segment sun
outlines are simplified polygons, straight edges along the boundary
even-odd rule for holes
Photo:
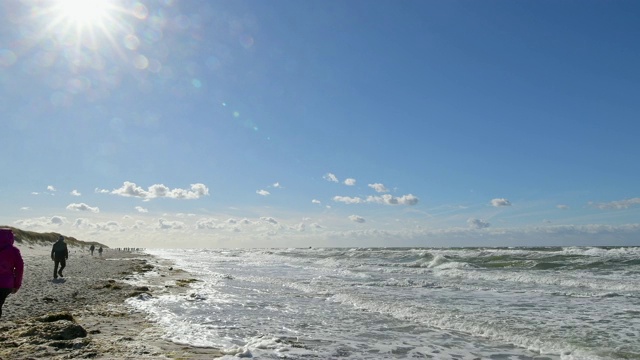
[[[55,6],[55,10],[59,15],[62,18],[70,23],[82,26],[92,26],[100,24],[107,17],[112,9],[111,1],[107,0],[58,0]]]

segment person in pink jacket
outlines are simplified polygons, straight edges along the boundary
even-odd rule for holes
[[[16,293],[21,286],[23,277],[24,265],[21,254],[18,248],[14,246],[14,236],[11,229],[4,228],[0,228],[0,318],[2,315],[2,307],[9,294]]]

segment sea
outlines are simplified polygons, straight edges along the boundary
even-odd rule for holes
[[[154,249],[146,251],[154,256],[171,261],[175,267],[189,272],[186,277],[193,280],[185,294],[141,296],[126,301],[131,308],[145,313],[164,330],[165,339],[181,344],[220,348],[228,359],[241,357],[265,359],[634,359],[640,359],[640,247],[516,247],[512,248],[300,248],[278,249]]]

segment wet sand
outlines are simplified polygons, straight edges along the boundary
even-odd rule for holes
[[[155,296],[169,292],[186,294],[186,287],[177,285],[176,281],[189,279],[189,274],[174,268],[170,264],[146,254],[123,252],[107,249],[101,257],[72,247],[63,278],[53,279],[53,262],[50,257],[50,247],[26,244],[16,244],[20,249],[25,262],[25,272],[22,289],[7,298],[0,321],[0,359],[67,359],[78,358],[111,359],[167,358],[174,359],[212,359],[223,355],[218,349],[183,346],[162,339],[162,331],[146,319],[145,315],[125,305],[124,301],[131,296]],[[150,277],[148,284],[132,283],[131,279],[147,271],[157,272],[158,276]]]

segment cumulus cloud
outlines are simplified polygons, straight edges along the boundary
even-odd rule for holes
[[[23,219],[15,221],[15,222],[19,227],[31,229],[34,228],[44,228],[52,226],[59,226],[64,225],[67,221],[66,217],[58,216],[54,216],[50,217],[43,217],[28,219]]]
[[[278,182],[274,183],[272,186],[275,188],[282,188],[281,184]]]
[[[320,201],[316,199],[312,199],[311,203],[312,202],[314,204],[321,204],[321,201]]]
[[[29,207],[21,207],[20,210],[23,211],[29,211],[32,209]]]
[[[262,196],[266,196],[270,195],[270,192],[260,189],[262,190],[257,190],[256,193]]]
[[[70,203],[66,208],[67,210],[78,211],[86,211],[95,213],[99,213],[100,211],[98,207],[92,207],[84,203]]]
[[[260,221],[261,219],[262,221],[276,225],[278,224],[278,221],[275,219],[271,217],[260,217]]]
[[[217,219],[213,218],[202,218],[197,221],[195,225],[197,229],[219,229],[224,227],[224,224],[220,224]],[[229,223],[229,221],[226,222]]]
[[[159,218],[155,228],[162,230],[180,230],[184,229],[185,225],[183,222],[177,221],[170,221],[165,219]]]
[[[209,194],[209,189],[203,184],[199,183],[195,184],[191,184],[190,189],[182,189],[178,188],[172,189],[162,184],[156,184],[151,186],[146,190],[132,182],[125,181],[121,188],[113,190],[109,193],[126,197],[138,197],[147,200],[156,198],[191,199],[198,199]]]
[[[107,194],[111,192],[111,191],[107,189],[103,189],[95,188],[94,192],[97,193]]]
[[[627,199],[616,201],[609,202],[605,203],[596,203],[590,202],[589,205],[596,208],[604,210],[618,210],[627,209],[636,205],[640,205],[640,198],[630,198],[632,199]]]
[[[62,225],[66,223],[66,218],[58,216],[52,216],[50,219],[50,223],[56,225]]]
[[[370,203],[374,203],[390,205],[407,205],[412,206],[417,204],[419,200],[417,197],[411,194],[404,195],[400,197],[395,197],[389,194],[387,194],[380,196],[369,196],[366,201]]]
[[[328,181],[338,183],[339,181],[337,177],[332,173],[328,173],[324,175],[323,178]]]
[[[356,179],[350,178],[348,178],[344,180],[344,184],[348,186],[354,186],[356,183]]]
[[[569,209],[569,206],[568,205],[560,204],[556,206],[558,209],[565,210]]]
[[[364,223],[365,221],[366,220],[362,217],[357,215],[351,215],[348,217],[351,221],[359,223]]]
[[[480,219],[474,218],[469,218],[467,221],[468,226],[474,229],[479,229],[488,228],[490,225],[491,224],[487,222]]]
[[[135,209],[136,210],[140,213],[148,213],[148,209],[144,208],[140,206],[136,206]]]
[[[390,191],[382,184],[380,183],[375,183],[373,184],[368,184],[368,188],[369,187],[373,189],[377,192],[380,193],[385,193]]]
[[[334,196],[333,201],[348,204],[374,203],[388,205],[407,205],[411,206],[417,204],[419,200],[417,197],[411,194],[400,196],[402,197],[395,197],[389,194],[387,194],[380,196],[369,196],[365,199],[358,197]]]
[[[491,205],[495,207],[511,206],[511,205],[510,201],[504,198],[496,198],[491,200]]]
[[[47,185],[47,190],[51,192],[56,192],[57,190],[54,186],[50,185],[48,187]]]
[[[81,193],[77,190],[75,189],[73,190],[69,193],[73,196],[81,196]]]
[[[340,196],[336,196],[332,199],[336,202],[342,202],[346,204],[352,204],[363,203],[366,202],[362,199],[358,197],[350,197]]]

